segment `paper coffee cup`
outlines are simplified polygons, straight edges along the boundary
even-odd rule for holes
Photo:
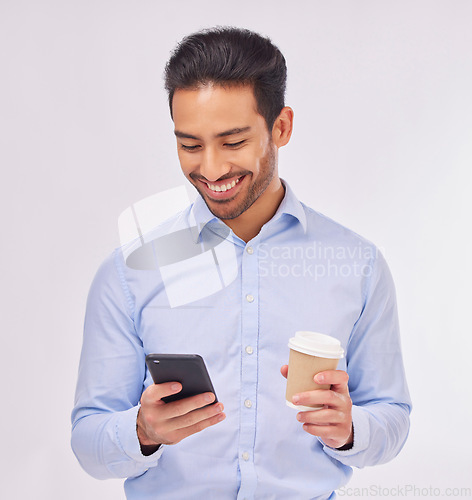
[[[330,389],[330,384],[319,385],[315,383],[313,379],[316,374],[322,371],[336,369],[338,362],[344,355],[344,351],[339,340],[333,337],[320,333],[305,331],[299,331],[289,341],[288,346],[290,349],[288,375],[287,378],[286,401],[287,405],[300,411],[310,411],[319,409],[323,407],[322,405],[307,406],[292,404],[292,397],[297,393],[321,389]]]

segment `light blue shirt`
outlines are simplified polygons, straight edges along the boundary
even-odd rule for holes
[[[385,260],[374,245],[353,232],[300,203],[285,182],[286,194],[275,215],[247,245],[212,214],[200,197],[187,209],[143,239],[140,244],[188,227],[199,248],[197,260],[211,254],[208,270],[203,277],[188,264],[180,274],[175,270],[185,257],[163,258],[160,268],[133,269],[122,249],[118,249],[99,268],[89,294],[75,405],[72,415],[72,447],[83,468],[95,478],[126,477],[125,492],[129,500],[201,498],[214,499],[291,499],[334,498],[334,491],[347,483],[354,468],[383,463],[396,456],[407,438],[411,406],[402,361],[394,285]],[[150,353],[195,353],[203,356],[219,400],[225,405],[226,420],[174,445],[163,446],[151,456],[142,456],[136,433],[136,418],[142,392],[152,381],[143,359]],[[347,354],[337,367],[349,373],[349,389],[353,404],[354,445],[344,452],[325,446],[321,440],[305,432],[296,418],[297,411],[285,405],[286,380],[280,375],[280,367],[288,362],[288,339],[301,330],[321,332],[338,338]],[[201,245],[208,235],[221,241],[219,253]],[[190,293],[181,305],[175,302],[181,283]]]

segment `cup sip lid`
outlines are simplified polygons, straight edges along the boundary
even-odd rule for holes
[[[305,354],[332,359],[339,359],[344,357],[344,351],[339,340],[331,336],[315,332],[305,331],[296,332],[295,337],[290,338],[288,345],[289,348]]]

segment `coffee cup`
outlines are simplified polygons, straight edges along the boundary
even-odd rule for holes
[[[331,385],[327,384],[322,385],[314,383],[314,376],[321,371],[337,369],[338,362],[344,355],[344,351],[339,340],[331,336],[315,332],[305,331],[299,331],[289,341],[288,346],[290,349],[288,375],[287,378],[286,401],[287,405],[300,411],[311,411],[319,409],[324,405],[315,405],[311,406],[295,405],[292,402],[292,397],[298,393],[320,389],[329,389]]]

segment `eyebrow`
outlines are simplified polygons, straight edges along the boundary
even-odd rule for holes
[[[225,137],[238,134],[249,131],[252,128],[249,126],[245,127],[239,128],[234,128],[217,134],[215,137],[219,138],[221,137]],[[201,140],[202,139],[198,137],[178,130],[174,130],[175,137],[184,138],[197,140]]]

